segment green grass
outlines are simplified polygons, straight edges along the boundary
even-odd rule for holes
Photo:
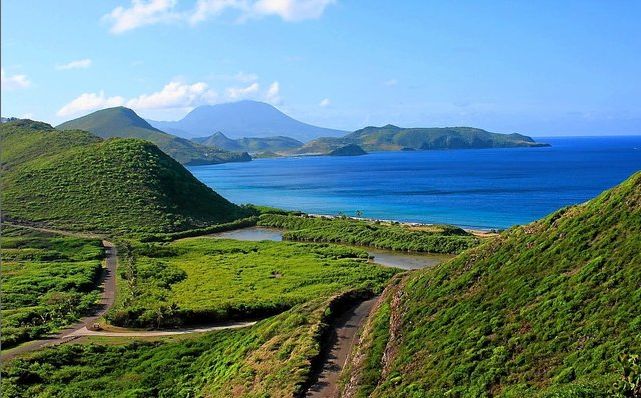
[[[397,271],[366,262],[369,255],[364,251],[336,246],[285,242],[246,242],[202,237],[185,239],[168,244],[137,244],[128,249],[124,247],[119,251],[125,257],[120,265],[118,303],[107,316],[113,324],[122,326],[155,327],[261,317],[274,314],[314,298],[327,297],[346,288],[364,288],[377,291]]]
[[[87,230],[125,234],[162,233],[209,227],[216,224],[230,222],[248,215],[248,211],[232,204],[201,183],[179,164],[150,143],[135,139],[113,139],[97,142],[93,139],[83,139],[74,146],[48,152],[41,148],[48,143],[45,136],[51,135],[55,141],[74,140],[79,133],[34,128],[21,122],[12,122],[0,125],[0,133],[3,139],[8,136],[14,141],[24,140],[35,144],[8,150],[12,166],[3,174],[3,210],[7,218],[22,221],[38,222],[66,229]],[[27,159],[18,163],[18,159]]]
[[[457,227],[442,225],[437,225],[419,229],[397,224],[384,223],[343,218],[326,218],[276,214],[262,214],[259,219],[258,225],[270,227],[281,228],[288,230],[282,237],[288,240],[312,242],[330,242],[373,247],[401,251],[410,251],[436,253],[457,253],[479,244],[479,239]]]
[[[615,381],[622,381],[618,356],[627,353],[641,353],[641,190],[641,172],[620,185],[585,204],[564,209],[530,225],[512,228],[490,242],[468,251],[441,266],[412,274],[408,279],[396,314],[401,319],[399,336],[389,343],[395,347],[389,373],[378,381],[373,397],[403,396],[408,397],[448,396],[471,397],[568,396],[579,397],[608,396]]]
[[[194,165],[201,164],[213,164],[238,161],[248,161],[252,158],[246,153],[230,152],[217,148],[205,146],[196,143],[164,132],[153,127],[132,110],[124,107],[116,107],[97,111],[90,114],[61,124],[57,128],[61,130],[85,130],[103,138],[111,138],[115,137],[126,138],[138,138],[151,142],[159,147],[164,152],[182,164]]]
[[[3,259],[1,280],[2,288],[2,347],[6,349],[23,342],[41,337],[76,320],[93,306],[99,296],[98,283],[102,269],[100,259],[104,256],[101,241],[58,236],[36,232],[24,229],[4,226],[0,240],[0,255]]]
[[[69,344],[43,350],[25,359],[16,359],[3,367],[2,397],[32,397],[36,396],[77,397],[191,397],[197,396],[220,397],[234,396],[251,397],[287,397],[298,396],[309,382],[312,364],[320,355],[320,337],[333,313],[327,309],[337,300],[325,298],[316,298],[248,328],[217,332],[182,338],[175,341],[135,342],[124,345],[102,344],[73,345]]]

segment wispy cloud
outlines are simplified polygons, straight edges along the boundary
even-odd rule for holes
[[[320,107],[329,107],[327,106],[331,105],[331,100],[329,98],[325,98],[321,100],[319,104]]]
[[[0,86],[2,90],[11,90],[22,89],[27,88],[31,86],[31,82],[25,74],[6,75],[4,68],[0,68]]]
[[[179,15],[173,10],[176,4],[176,0],[131,0],[130,6],[126,8],[122,6],[117,7],[102,18],[111,23],[110,33],[119,34],[140,27],[169,21],[179,19]]]
[[[86,112],[109,107],[120,106],[125,103],[125,99],[119,96],[107,97],[103,90],[98,93],[84,93],[62,107],[56,114],[63,117],[81,114]]]
[[[182,22],[193,26],[216,17],[229,10],[236,12],[238,22],[270,16],[279,16],[283,21],[294,22],[320,18],[328,6],[332,4],[337,0],[198,0],[193,8],[180,11],[176,9],[176,0],[131,0],[129,6],[118,6],[102,18],[111,24],[110,33],[118,34],[144,26],[172,22]]]
[[[77,60],[69,62],[65,64],[61,64],[56,66],[56,69],[61,70],[80,69],[84,69],[89,68],[92,64],[92,60],[87,58],[85,59]]]
[[[393,86],[397,85],[398,82],[397,79],[393,78],[393,79],[388,80],[384,82],[383,81],[383,85],[390,87]]]
[[[268,88],[268,89],[265,95],[265,101],[274,105],[281,105],[283,101],[280,95],[280,85],[278,81],[274,81]]]

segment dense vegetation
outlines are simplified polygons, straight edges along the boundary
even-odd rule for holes
[[[262,214],[259,219],[258,225],[286,229],[283,238],[288,240],[314,242],[328,242],[367,246],[391,250],[439,253],[458,253],[479,243],[478,239],[460,228],[446,225],[436,225],[428,227],[414,228],[398,224],[360,220],[341,217],[333,218],[315,217],[275,214]]]
[[[238,396],[249,397],[286,397],[299,396],[310,381],[312,365],[319,357],[322,335],[332,317],[349,297],[343,295],[338,298],[316,298],[248,328],[194,335],[174,341],[137,342],[121,345],[64,345],[43,350],[28,358],[14,360],[3,368],[2,397],[56,396],[61,397],[192,397],[197,396],[220,397]]]
[[[250,137],[235,139],[228,138],[222,132],[217,132],[210,136],[199,138],[194,138],[193,141],[203,145],[217,147],[229,151],[240,151],[252,153],[275,152],[302,147],[303,143],[295,139],[283,136],[265,137]]]
[[[391,125],[380,127],[368,127],[358,130],[343,137],[337,138],[324,137],[309,142],[301,148],[296,150],[296,153],[328,153],[338,148],[352,144],[357,145],[366,151],[407,150],[456,149],[522,147],[547,146],[547,144],[536,143],[532,138],[519,134],[503,134],[493,133],[480,129],[468,127],[428,128],[403,128]]]
[[[137,244],[121,248],[120,252],[125,258],[121,261],[118,284],[119,288],[117,303],[107,316],[111,322],[121,326],[156,327],[262,317],[283,311],[295,305],[317,297],[327,297],[347,287],[375,290],[395,273],[394,269],[381,267],[367,262],[368,255],[364,251],[337,246],[278,242],[250,242],[205,238],[186,239],[166,244]]]
[[[337,148],[333,150],[328,153],[329,156],[358,156],[368,154],[361,147],[355,144],[349,144],[344,146]]]
[[[232,221],[247,215],[247,211],[232,204],[201,183],[179,164],[150,143],[135,139],[111,139],[103,141],[84,132],[72,131],[60,132],[45,124],[28,121],[3,123],[0,127],[0,138],[6,142],[24,144],[8,147],[5,151],[6,162],[3,177],[3,210],[8,218],[32,222],[42,222],[67,229],[148,233],[171,232],[204,227]]]
[[[229,152],[218,148],[200,145],[191,141],[164,132],[153,127],[132,110],[124,107],[116,107],[97,111],[85,116],[69,121],[56,127],[60,130],[85,130],[103,138],[119,137],[124,138],[139,138],[154,143],[164,152],[183,164],[191,165],[204,164],[213,164],[238,161],[248,161],[252,158],[246,153]]]
[[[409,277],[392,312],[390,328],[395,337],[388,342],[384,365],[388,371],[375,384],[372,397],[406,396],[411,397],[444,396],[555,396],[590,397],[614,395],[615,389],[624,396],[632,396],[632,389],[639,388],[641,372],[633,373],[633,360],[628,360],[625,374],[629,381],[624,382],[618,356],[641,352],[641,184],[641,173],[637,173],[619,186],[582,205],[563,209],[533,224],[512,228],[490,242],[473,249],[438,267],[421,271]]]
[[[2,273],[0,277],[2,288],[2,319],[1,340],[3,349],[10,348],[22,342],[38,338],[72,322],[91,308],[98,298],[98,283],[102,271],[100,259],[104,256],[100,240],[93,240],[58,236],[4,225],[0,242],[0,255],[2,259]]]

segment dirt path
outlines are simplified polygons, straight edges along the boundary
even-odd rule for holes
[[[253,321],[249,322],[233,322],[218,324],[214,326],[208,326],[191,328],[164,330],[134,330],[112,331],[94,331],[83,327],[67,335],[74,338],[84,336],[122,337],[147,337],[168,336],[195,333],[200,333],[221,330],[242,328],[254,325],[257,321]]]
[[[344,313],[336,320],[334,342],[322,370],[317,382],[308,390],[306,397],[323,398],[334,397],[338,395],[338,379],[353,346],[357,338],[357,333],[360,327],[368,316],[378,298],[376,297],[371,299],[364,301]]]

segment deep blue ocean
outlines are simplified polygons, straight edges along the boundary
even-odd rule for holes
[[[358,157],[309,157],[260,159],[250,162],[188,167],[196,177],[234,203],[251,203],[321,214],[336,214],[340,212],[353,216],[360,209],[364,217],[428,223],[445,223],[474,228],[504,228],[533,221],[564,206],[582,202],[619,183],[641,168],[641,136],[628,137],[570,137],[540,138],[536,141],[551,143],[551,147],[535,148],[460,150],[373,153]]]

